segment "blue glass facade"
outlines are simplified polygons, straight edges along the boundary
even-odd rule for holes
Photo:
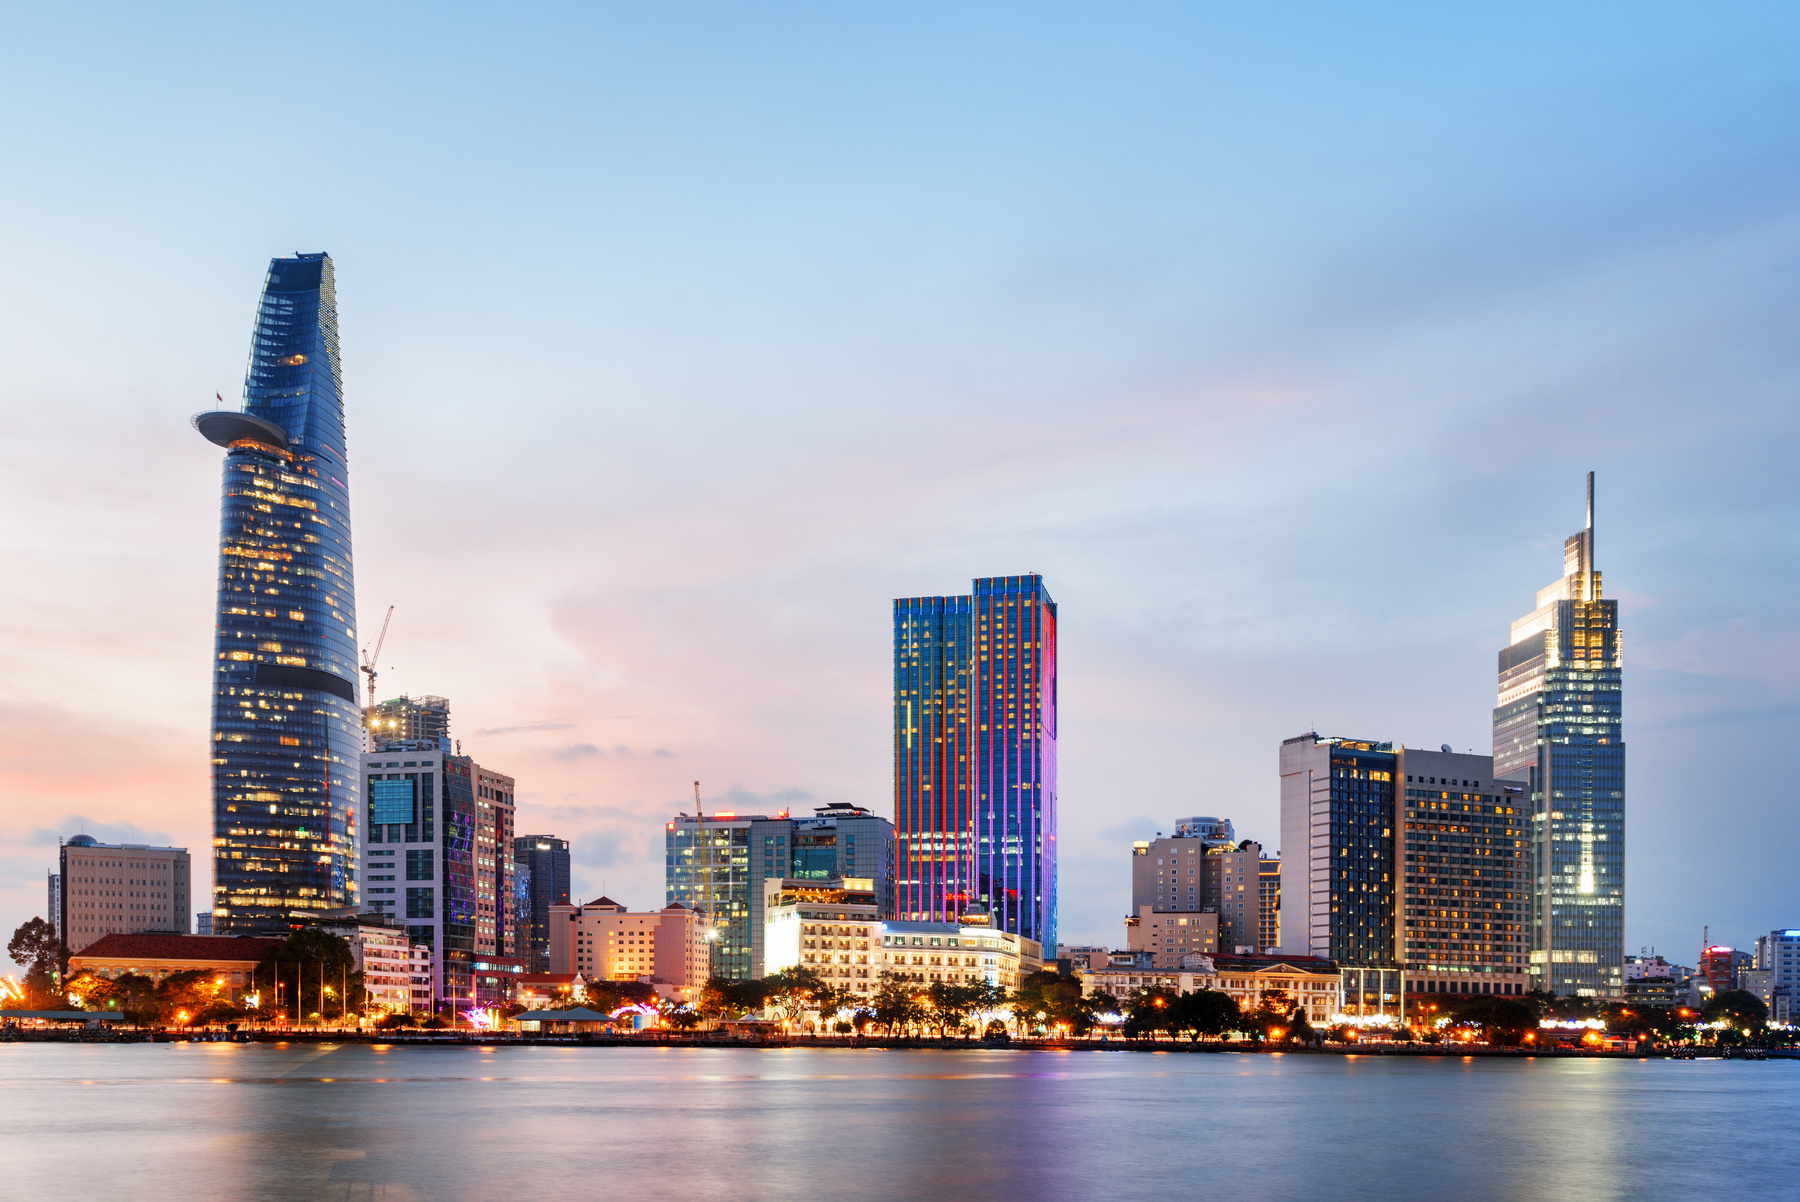
[[[896,854],[899,877],[898,918],[919,921],[956,921],[972,902],[988,907],[993,925],[1054,948],[1056,939],[1057,815],[1057,608],[1038,575],[976,579],[970,596],[906,598],[894,602]]]
[[[334,280],[331,259],[321,253],[272,260],[259,306],[241,411],[202,412],[193,422],[206,438],[225,447],[213,688],[214,928],[221,933],[282,933],[308,912],[357,904],[356,853],[361,744],[349,503]]]
[[[1602,599],[1602,577],[1594,562],[1593,479],[1589,477],[1589,525],[1565,542],[1565,577],[1538,593],[1538,609],[1513,624],[1513,643],[1498,654],[1499,697],[1493,716],[1495,775],[1517,780],[1527,791],[1532,816],[1528,839],[1531,904],[1529,971],[1535,988],[1563,995],[1614,997],[1623,995],[1625,780],[1626,748],[1622,731],[1622,647],[1617,602]]]

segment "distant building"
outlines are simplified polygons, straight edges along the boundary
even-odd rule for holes
[[[1115,963],[1100,960],[1091,967],[1078,969],[1075,975],[1081,984],[1084,997],[1102,992],[1122,1002],[1139,989],[1160,988],[1182,993],[1218,988],[1218,976],[1211,968],[1210,961],[1185,969],[1162,969],[1126,961]]]
[[[210,910],[196,912],[195,923],[195,933],[204,936],[209,936],[213,934],[213,917]]]
[[[51,923],[57,937],[62,940],[64,934],[62,926],[63,910],[61,893],[62,877],[59,872],[47,872],[47,921]]]
[[[1068,962],[1070,972],[1089,971],[1105,967],[1109,953],[1109,948],[1093,945],[1059,945],[1056,949],[1055,960]]]
[[[1758,939],[1756,946],[1756,967],[1772,973],[1772,998],[1771,1013],[1773,1021],[1792,1022],[1795,1011],[1800,1011],[1793,1003],[1793,999],[1800,998],[1800,929],[1777,929]]]
[[[1737,988],[1737,976],[1740,965],[1740,959],[1735,949],[1725,945],[1714,945],[1704,948],[1698,969],[1706,991],[1713,996]]]
[[[588,981],[649,982],[663,995],[681,1001],[695,1001],[710,975],[705,924],[694,910],[675,902],[658,911],[632,912],[610,898],[603,897],[590,903],[551,906],[550,962],[552,974],[579,973]]]
[[[878,983],[880,934],[883,922],[871,881],[854,879],[802,880],[789,878],[765,880],[765,977],[789,968],[804,968],[816,972],[830,984],[860,995],[870,994]]]
[[[550,1008],[565,1007],[570,1004],[575,993],[585,987],[586,979],[581,973],[527,973],[519,975],[515,983],[515,1002],[535,1008],[541,1007]]]
[[[925,986],[937,981],[953,984],[985,983],[1015,990],[1024,977],[1043,968],[1042,948],[1036,941],[971,920],[986,918],[978,908],[965,912],[965,923],[892,920],[882,925],[879,968]]]
[[[1237,841],[1232,820],[1214,817],[1203,816],[1177,819],[1174,825],[1175,837],[1197,839],[1207,846],[1235,846]]]
[[[187,934],[191,899],[189,852],[184,848],[128,844],[105,844],[85,834],[70,838],[60,847],[60,908],[56,924],[72,954],[108,935],[148,932]]]
[[[449,700],[440,696],[402,697],[373,705],[365,713],[366,749],[371,751],[405,747],[428,748],[449,752],[454,750],[450,734]]]
[[[549,960],[549,910],[551,906],[570,904],[570,841],[545,835],[515,836],[513,843],[515,910],[518,926],[517,954],[531,963],[534,972],[547,972]]]
[[[1175,823],[1175,836],[1135,842],[1132,851],[1132,915],[1139,915],[1147,906],[1159,912],[1216,913],[1220,948],[1260,951],[1278,941],[1278,907],[1279,891],[1278,860],[1273,880],[1265,880],[1261,844],[1254,841],[1231,842],[1232,822],[1217,818],[1186,818]]]
[[[392,918],[404,925],[408,939],[431,949],[433,976],[438,993],[433,1010],[457,1014],[478,1003],[474,960],[516,959],[512,849],[514,806],[513,779],[430,744],[397,744],[362,755],[363,783],[366,802],[360,892],[363,908]]]
[[[218,979],[235,992],[251,986],[251,974],[264,951],[280,945],[281,939],[156,933],[114,934],[101,937],[70,958],[69,974],[71,978],[85,971],[111,979],[130,972],[158,981],[175,973],[198,969],[218,973]]]
[[[1212,956],[1219,952],[1219,915],[1213,912],[1193,913],[1160,912],[1153,907],[1145,906],[1127,922],[1127,948],[1134,952],[1145,952],[1153,956],[1153,968],[1173,972],[1181,967],[1183,957],[1194,954]]]
[[[703,823],[684,813],[665,824],[666,900],[706,913],[710,906],[712,972],[729,980],[755,979],[764,975],[765,881],[778,879],[823,880],[852,878],[870,880],[884,918],[894,913],[895,857],[893,824],[859,806],[830,805],[816,808],[811,818],[791,818],[785,810],[772,817],[721,812],[707,815]]]

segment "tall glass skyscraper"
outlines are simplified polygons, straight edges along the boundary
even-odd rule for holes
[[[225,448],[213,692],[214,929],[222,934],[284,934],[301,915],[357,903],[355,876],[362,734],[356,682],[355,603],[343,409],[333,265],[326,253],[272,259],[257,314],[242,408],[201,413],[192,422],[208,440]]]
[[[968,596],[900,598],[894,602],[895,834],[899,919],[955,922],[973,903],[987,909],[994,925],[1054,948],[1056,939],[1057,829],[1057,608],[1040,575],[976,579]]]
[[[1622,994],[1626,748],[1622,735],[1621,700],[1622,653],[1616,601],[1604,600],[1594,550],[1594,476],[1588,473],[1586,528],[1566,540],[1564,577],[1537,593],[1537,608],[1512,624],[1511,645],[1498,654],[1498,703],[1493,715],[1495,776],[1517,779],[1526,789],[1532,814],[1528,838],[1532,901],[1528,968],[1534,988],[1565,995],[1609,997]]]

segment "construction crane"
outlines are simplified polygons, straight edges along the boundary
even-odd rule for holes
[[[367,710],[372,710],[376,702],[377,663],[394,609],[391,604],[388,609],[374,647],[374,652],[371,656],[365,647],[363,663],[359,669],[367,676]]]

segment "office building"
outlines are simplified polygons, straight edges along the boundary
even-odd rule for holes
[[[765,976],[791,968],[804,968],[816,973],[829,984],[858,995],[871,994],[878,983],[879,940],[883,921],[871,881],[855,879],[781,879],[765,880]]]
[[[548,972],[549,906],[570,903],[570,842],[547,835],[516,836],[513,843],[515,909],[519,937],[516,954],[527,960],[535,974]]]
[[[473,760],[422,742],[395,744],[387,750],[363,753],[363,791],[367,798],[362,863],[363,908],[401,922],[410,941],[430,948],[439,1012],[458,1014],[476,1002],[475,961],[519,960],[514,916],[513,863],[514,779],[483,767]]]
[[[54,922],[71,953],[78,952],[106,936],[150,932],[186,935],[192,895],[190,885],[191,864],[188,849],[130,844],[105,844],[83,833],[66,840],[59,849],[60,907]]]
[[[1040,575],[975,579],[970,595],[902,598],[894,602],[894,764],[896,847],[899,880],[896,913],[909,921],[952,922],[970,905],[986,906],[995,927],[1053,948],[1056,924],[1057,752],[1057,609]]]
[[[454,751],[450,735],[450,716],[448,699],[438,696],[424,696],[417,698],[403,695],[399,698],[371,705],[365,714],[366,750],[378,750],[393,746],[425,746],[447,751]]]
[[[353,905],[362,740],[347,461],[333,266],[323,253],[271,260],[259,306],[241,409],[198,413],[192,423],[203,436],[224,449],[212,713],[215,928],[225,934],[282,934],[321,911]]]
[[[1283,951],[1325,957],[1347,968],[1404,969],[1407,993],[1524,994],[1527,931],[1526,807],[1519,783],[1494,780],[1491,757],[1395,747],[1391,742],[1323,737],[1313,732],[1284,741],[1281,748]]]
[[[810,818],[793,818],[784,810],[773,816],[718,812],[701,819],[682,813],[665,825],[666,900],[711,915],[712,972],[728,979],[754,979],[765,975],[765,882],[773,879],[824,880],[851,878],[868,880],[884,917],[891,914],[895,892],[896,856],[893,824],[858,806],[840,804],[817,807]]]
[[[1212,956],[1220,951],[1220,915],[1214,910],[1192,913],[1180,913],[1160,911],[1150,906],[1144,906],[1126,921],[1128,951],[1150,953],[1154,969],[1177,972],[1187,966],[1187,958],[1196,955]]]
[[[881,926],[878,973],[891,972],[900,978],[926,986],[935,982],[963,985],[981,983],[1016,990],[1022,978],[1043,968],[1042,949],[1038,942],[992,926],[978,904],[968,906],[963,923],[890,920]]]
[[[1512,624],[1509,647],[1499,653],[1497,705],[1493,713],[1495,776],[1522,781],[1531,815],[1528,838],[1533,886],[1529,972],[1538,988],[1562,995],[1617,997],[1622,992],[1626,749],[1621,720],[1622,653],[1616,601],[1602,600],[1602,576],[1595,563],[1594,476],[1588,473],[1587,525],[1565,542],[1564,576],[1538,593],[1536,609]]]
[[[697,912],[679,903],[670,903],[660,911],[632,912],[608,897],[583,904],[551,906],[550,962],[552,974],[577,973],[587,980],[652,983],[663,997],[690,1002],[697,999],[708,978],[710,959],[704,922]]]

